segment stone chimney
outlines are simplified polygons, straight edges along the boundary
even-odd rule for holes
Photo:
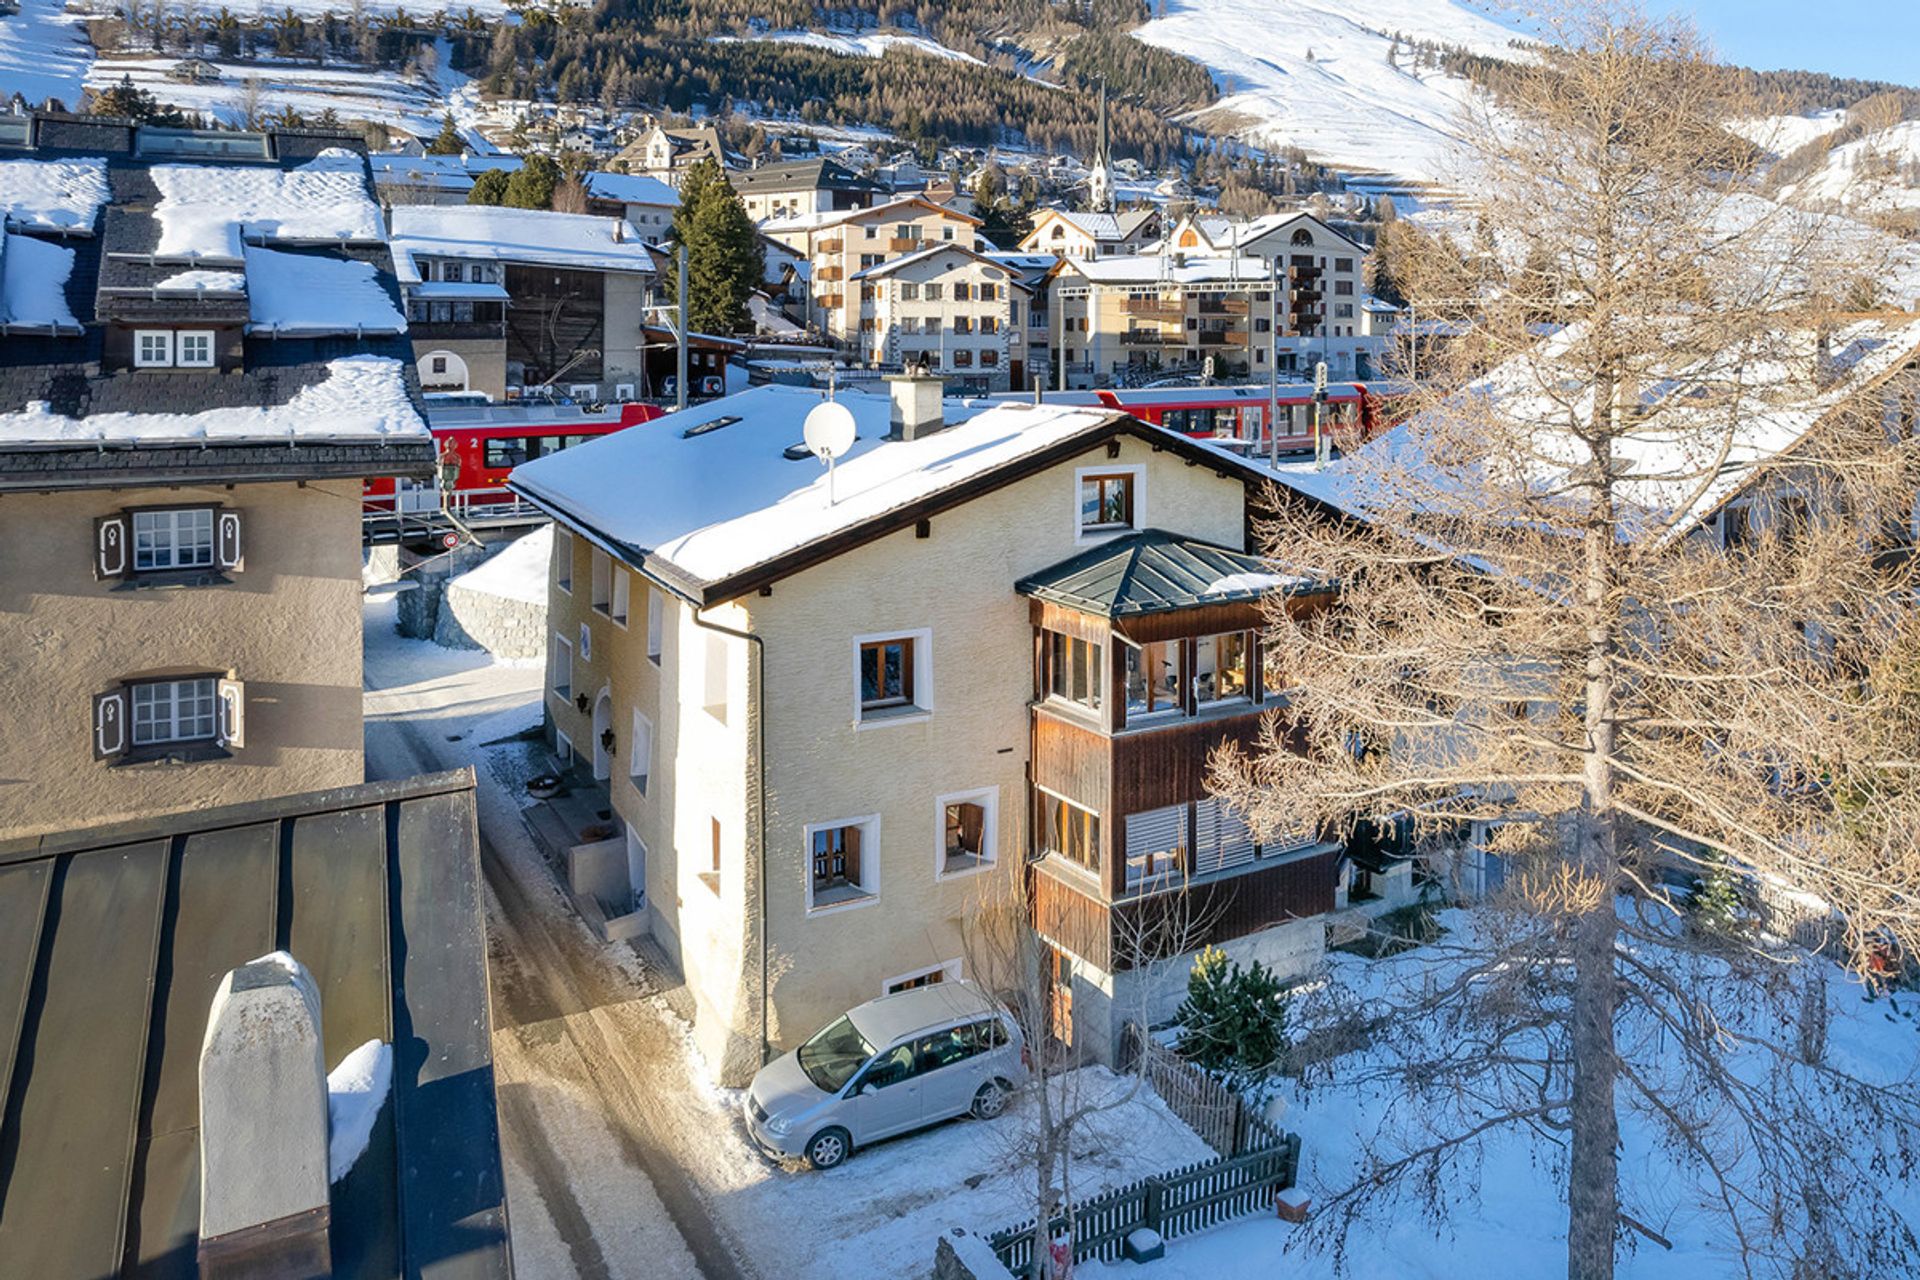
[[[297,1280],[330,1276],[329,1116],[318,991],[308,972],[286,953],[274,953],[228,972],[215,992],[199,1062],[200,1223],[198,1256],[201,1275],[212,1280]]]
[[[944,427],[944,380],[930,374],[924,365],[908,365],[904,374],[888,376],[891,405],[889,440],[915,441]]]

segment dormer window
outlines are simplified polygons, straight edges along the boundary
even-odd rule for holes
[[[213,333],[209,331],[181,331],[176,336],[176,357],[178,366],[208,368],[214,365]]]
[[[139,330],[135,332],[134,361],[136,367],[170,367],[173,363],[173,330]]]
[[[214,333],[210,330],[137,329],[133,336],[133,363],[136,368],[212,368],[215,364]]]

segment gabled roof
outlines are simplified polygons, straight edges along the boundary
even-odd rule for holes
[[[825,211],[783,219],[771,219],[760,224],[762,232],[814,230],[875,217],[894,216],[909,207],[918,207],[977,227],[983,225],[982,220],[919,196],[908,196],[863,209]]]
[[[1159,216],[1159,210],[1141,209],[1115,213],[1097,213],[1048,208],[1036,212],[1033,231],[1020,243],[1025,245],[1036,240],[1042,227],[1055,220],[1064,221],[1098,242],[1117,242],[1131,238],[1148,222]]]
[[[484,927],[471,769],[0,843],[0,1154],[0,1255],[10,1276],[198,1275],[200,1051],[213,995],[225,972],[279,949],[305,964],[321,993],[323,1054],[328,1070],[370,1039],[394,1045],[392,1084],[368,1147],[331,1190],[332,1275],[357,1279],[422,1274],[480,1280],[511,1275],[491,1050]]]
[[[1220,474],[1257,482],[1267,473],[1229,452],[1103,408],[947,400],[944,428],[912,441],[890,440],[891,402],[889,396],[853,390],[837,397],[856,419],[857,443],[836,465],[830,504],[826,471],[801,446],[804,417],[826,398],[815,389],[769,384],[523,464],[511,474],[508,486],[615,555],[689,598],[712,604],[728,601],[869,540],[1073,457],[1119,434],[1131,434]],[[643,481],[656,499],[636,504],[631,496]]]
[[[1235,247],[1244,248],[1277,233],[1286,231],[1297,223],[1306,222],[1349,245],[1355,253],[1365,255],[1368,249],[1304,209],[1260,216],[1248,222],[1231,224],[1222,232],[1209,232],[1209,237],[1216,249],[1229,250]]]
[[[739,193],[832,190],[871,193],[886,192],[888,188],[859,174],[830,158],[820,157],[767,164],[730,174],[728,179]]]
[[[1201,256],[1164,254],[1108,255],[1089,259],[1067,258],[1061,265],[1062,273],[1071,272],[1082,276],[1091,282],[1105,284],[1156,284],[1187,285],[1210,284],[1242,284],[1252,287],[1262,287],[1269,283],[1271,268],[1266,260],[1256,257]]]
[[[421,278],[412,257],[416,254],[571,267],[576,269],[652,273],[652,257],[639,232],[622,218],[487,206],[400,205],[392,210],[392,239],[396,266],[402,283],[417,283]]]
[[[1013,268],[991,256],[955,242],[936,241],[926,248],[856,271],[852,279],[870,279],[892,274],[904,268],[924,262],[944,253],[953,252],[982,263],[1002,273],[1013,274]]]
[[[591,197],[624,203],[676,207],[680,204],[679,193],[670,185],[658,179],[644,175],[611,173],[602,171],[592,171],[585,176],[588,193]]]
[[[1272,573],[1263,558],[1154,528],[1115,539],[1016,582],[1017,592],[1110,620],[1202,606],[1253,601],[1276,589],[1300,590],[1312,588],[1311,580]]]

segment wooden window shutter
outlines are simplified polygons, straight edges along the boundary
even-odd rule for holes
[[[130,555],[128,547],[128,521],[124,513],[96,519],[94,523],[94,568],[97,579],[125,577],[130,567]]]
[[[850,826],[844,829],[844,877],[849,884],[858,885],[863,883],[861,872],[861,829],[856,826]]]
[[[232,748],[245,747],[244,715],[245,709],[244,683],[238,680],[220,679],[217,683],[217,694],[219,705],[219,714],[216,736],[221,746]]]
[[[92,706],[92,733],[95,760],[113,759],[123,755],[129,746],[130,736],[128,721],[128,696],[124,687],[94,695]]]
[[[241,512],[229,509],[220,509],[216,517],[216,552],[218,567],[224,571],[240,571],[244,566]]]

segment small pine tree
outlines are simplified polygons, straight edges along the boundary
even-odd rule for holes
[[[552,158],[537,154],[526,158],[521,168],[513,173],[507,182],[502,203],[509,207],[536,210],[551,210],[555,190],[561,179],[559,167]]]
[[[451,113],[443,115],[443,120],[439,131],[426,148],[427,153],[433,155],[459,155],[464,151],[465,145]]]
[[[1179,1053],[1202,1068],[1221,1073],[1238,1085],[1263,1079],[1276,1069],[1285,1047],[1287,997],[1279,977],[1257,960],[1247,967],[1231,961],[1221,949],[1209,947],[1199,952],[1189,977],[1188,993],[1176,1016],[1182,1027],[1177,1046]]]
[[[483,172],[476,178],[467,198],[467,203],[475,205],[491,205],[496,206],[504,204],[510,183],[510,173],[500,169],[490,169]]]
[[[1745,916],[1736,878],[1722,855],[1715,855],[1709,868],[1701,878],[1692,896],[1690,905],[1695,926],[1704,932],[1723,937],[1734,937],[1745,931]]]

